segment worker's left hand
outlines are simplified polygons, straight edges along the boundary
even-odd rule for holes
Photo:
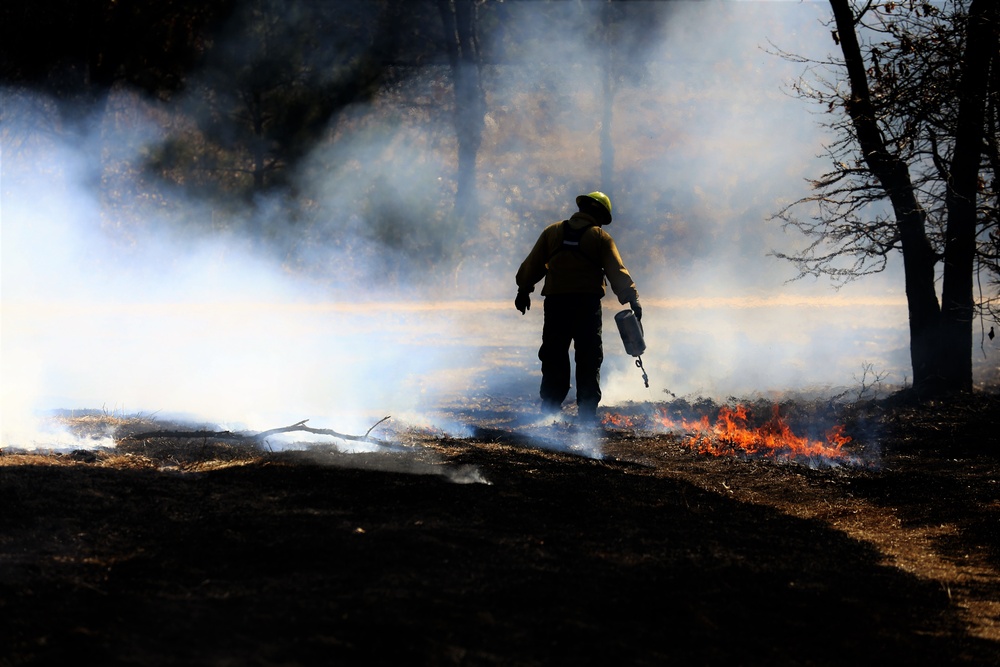
[[[530,297],[528,292],[524,291],[518,291],[515,301],[515,307],[523,316],[527,310],[530,310]]]
[[[635,315],[636,319],[641,322],[642,314],[642,308],[637,298],[631,301],[630,304],[632,310]]]

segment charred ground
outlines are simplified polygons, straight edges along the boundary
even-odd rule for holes
[[[843,414],[872,465],[816,469],[764,459],[702,456],[685,447],[682,437],[633,427],[606,429],[600,435],[603,459],[549,450],[503,422],[504,410],[477,411],[476,434],[462,439],[411,431],[395,434],[399,451],[347,455],[328,450],[269,452],[235,438],[126,438],[150,424],[122,423],[113,448],[59,455],[6,452],[0,459],[0,665],[39,665],[92,660],[105,665],[494,664],[996,664],[1000,659],[1000,397],[987,394],[951,403],[873,403]]]

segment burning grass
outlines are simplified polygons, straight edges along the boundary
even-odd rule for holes
[[[680,398],[658,403],[631,403],[602,409],[602,426],[607,437],[668,436],[675,445],[697,455],[767,462],[790,463],[817,469],[843,467],[859,469],[880,468],[885,432],[899,429],[901,421],[919,423],[928,430],[948,430],[950,424],[983,418],[997,401],[997,392],[983,392],[966,400],[914,403],[903,393],[884,400],[842,401],[837,398],[820,399],[789,396],[779,400],[761,397],[730,398],[723,402],[704,397]],[[74,411],[52,418],[77,440],[79,449],[67,448],[53,452],[61,463],[93,463],[110,467],[200,471],[260,461],[273,454],[264,440],[243,434],[159,421],[151,416],[114,414],[106,411]],[[398,435],[426,443],[438,437],[414,427],[405,427]],[[474,410],[464,415],[475,424],[483,425],[484,413]],[[3,453],[41,455],[45,448],[25,452],[9,448]],[[513,404],[504,404],[507,421],[520,408]],[[500,432],[518,428],[511,424],[501,425]],[[393,442],[377,442],[388,447],[392,449]],[[300,443],[305,450],[313,445]]]
[[[831,401],[787,400],[779,403],[764,399],[740,400],[733,398],[721,405],[710,399],[698,398],[692,403],[683,398],[660,404],[633,404],[620,411],[606,412],[602,422],[606,428],[617,430],[635,430],[678,435],[684,447],[697,454],[794,462],[815,468],[845,465],[866,467],[876,465],[878,446],[870,425],[872,404],[843,406]]]

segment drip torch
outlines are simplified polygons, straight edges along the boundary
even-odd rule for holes
[[[644,341],[643,330],[640,322],[631,309],[624,309],[614,316],[627,354],[636,357],[635,365],[642,371],[642,377],[646,388],[649,388],[648,376],[644,369],[641,357],[646,348]]]

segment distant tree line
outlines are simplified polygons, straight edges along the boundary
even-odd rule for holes
[[[441,22],[434,2],[291,0],[167,0],[155,3],[99,0],[82,1],[46,0],[34,3],[5,3],[0,15],[5,33],[0,49],[1,81],[53,95],[67,125],[104,112],[112,90],[123,85],[163,101],[196,89],[198,108],[187,110],[199,121],[204,145],[198,149],[210,159],[199,168],[246,175],[245,183],[255,192],[283,183],[284,169],[304,153],[338,112],[353,102],[370,98],[401,59],[427,60],[441,57],[448,49],[442,29],[434,38],[420,38],[422,25]],[[168,168],[181,158],[177,145],[164,150],[162,168]],[[239,187],[227,178],[225,188]]]
[[[260,195],[289,194],[286,220],[300,219],[309,202],[297,207],[292,175],[315,146],[341,133],[356,134],[364,130],[351,110],[409,87],[434,89],[431,102],[411,97],[399,101],[424,118],[451,117],[452,137],[438,139],[454,149],[454,172],[433,196],[426,187],[409,215],[432,219],[437,233],[428,241],[406,236],[405,225],[396,224],[398,207],[380,183],[362,197],[363,207],[378,214],[367,232],[386,244],[401,244],[433,259],[443,252],[442,236],[451,235],[451,247],[460,246],[482,216],[477,196],[478,161],[490,96],[490,76],[508,62],[535,72],[549,65],[522,58],[522,45],[537,51],[538,27],[518,21],[518,5],[566,30],[583,30],[602,67],[586,79],[602,102],[591,123],[600,127],[597,167],[589,180],[614,193],[614,148],[611,132],[616,83],[629,74],[631,52],[657,27],[656,10],[641,3],[500,2],[493,0],[173,0],[148,4],[133,0],[42,0],[32,3],[5,3],[0,11],[0,81],[9,91],[43,92],[54,105],[62,135],[87,137],[95,123],[116,113],[111,103],[122,90],[152,101],[166,111],[156,120],[167,130],[140,166],[109,163],[117,147],[102,146],[107,181],[118,181],[117,194],[130,192],[135,199],[157,199],[157,188],[174,187],[223,207],[229,200],[259,201]],[[263,233],[259,219],[246,222],[250,233]],[[108,207],[129,208],[121,195]],[[581,6],[593,19],[580,24]]]

